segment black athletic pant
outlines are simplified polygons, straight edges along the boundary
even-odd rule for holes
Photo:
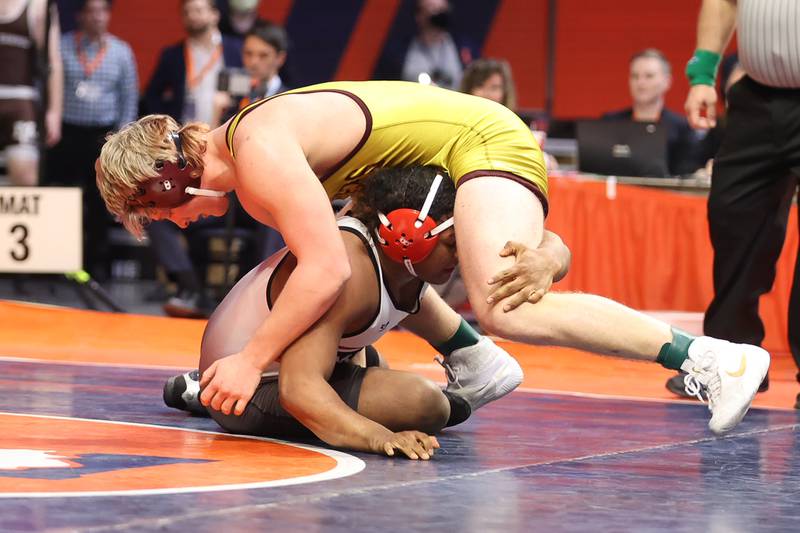
[[[48,152],[44,185],[75,186],[82,188],[83,206],[83,256],[84,268],[94,276],[104,279],[108,272],[109,252],[108,229],[114,222],[105,207],[96,185],[94,165],[104,141],[105,135],[115,129],[113,125],[92,127],[62,123],[62,140]]]
[[[776,274],[775,266],[785,239],[789,212],[800,177],[800,89],[777,89],[764,86],[746,76],[729,90],[727,125],[720,149],[714,161],[712,184],[708,204],[708,216],[714,253],[713,275],[715,296],[706,312],[704,326],[705,334],[737,342],[760,345],[765,335],[763,323],[758,314],[759,297],[771,290]],[[800,369],[800,264],[796,261],[788,314],[789,341],[793,356]]]

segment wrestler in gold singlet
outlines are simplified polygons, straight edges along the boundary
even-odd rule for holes
[[[230,120],[226,133],[226,142],[231,155],[235,158],[232,142],[237,127],[249,112],[268,101],[286,94],[327,91],[345,94],[354,100],[364,112],[367,126],[361,141],[349,155],[320,179],[330,198],[346,198],[356,189],[361,178],[377,167],[431,165],[446,169],[458,185],[474,177],[487,176],[507,177],[523,184],[538,196],[547,211],[547,177],[543,156],[529,128],[510,110],[490,100],[435,87],[409,82],[366,81],[362,82],[330,82],[286,92],[247,106]]]

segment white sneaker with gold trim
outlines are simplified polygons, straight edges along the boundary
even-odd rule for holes
[[[689,357],[680,368],[688,373],[684,380],[687,393],[704,401],[701,391],[705,390],[708,396],[708,405],[712,415],[708,428],[716,434],[721,435],[731,430],[742,420],[768,371],[770,363],[770,354],[760,347],[744,344],[737,344],[710,337],[699,337],[693,341],[688,350]]]

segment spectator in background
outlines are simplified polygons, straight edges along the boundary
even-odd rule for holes
[[[708,210],[710,236],[714,251],[713,271],[714,297],[705,312],[704,333],[735,341],[761,344],[765,336],[764,325],[759,315],[759,298],[772,288],[776,273],[775,267],[784,243],[790,212],[800,175],[800,54],[796,39],[800,14],[800,2],[781,2],[769,0],[703,0],[699,16],[696,49],[685,70],[691,86],[685,105],[690,124],[695,128],[707,129],[716,126],[716,72],[721,55],[736,30],[739,57],[745,76],[730,88],[727,98],[726,126],[721,145],[714,159]],[[789,303],[787,324],[790,349],[796,364],[800,369],[800,268],[796,267]],[[683,376],[677,376],[668,382],[668,389],[677,380],[684,381]],[[760,390],[768,389],[768,379],[764,379]],[[800,409],[799,393],[794,407]]]
[[[47,105],[44,114],[45,142],[48,147],[56,144],[61,136],[63,85],[63,75],[59,43],[60,35],[56,7],[47,0],[3,0],[0,4],[0,156],[4,156],[6,171],[12,185],[28,186],[37,184],[39,172],[39,108],[44,101]]]
[[[247,33],[243,44],[242,59],[245,72],[232,70],[225,72],[221,79],[220,88],[214,98],[214,112],[211,126],[216,127],[223,123],[248,104],[284,91],[288,89],[283,83],[279,71],[286,59],[288,44],[287,34],[281,26],[267,21],[261,21]]]
[[[215,97],[214,120],[211,125],[215,127],[227,121],[237,112],[249,104],[274,95],[287,90],[278,72],[286,60],[288,45],[288,37],[283,27],[268,21],[259,21],[247,34],[243,44],[242,59],[245,71],[226,71],[220,80],[226,80],[226,90],[217,91]],[[259,261],[265,259],[285,246],[283,239],[278,231],[268,226],[256,222],[240,207],[236,212],[236,223],[245,225],[248,229],[256,231],[257,256]],[[242,91],[237,85],[246,85]],[[174,311],[176,306],[171,305],[170,309]]]
[[[512,110],[516,111],[516,91],[510,66],[507,61],[501,59],[481,58],[471,62],[464,71],[460,86],[461,92],[484,97],[502,104]]]
[[[110,0],[82,0],[77,14],[78,30],[65,34],[61,42],[64,70],[64,109],[61,142],[49,152],[46,179],[48,185],[80,186],[83,192],[84,224],[84,268],[94,276],[103,279],[107,274],[108,250],[107,231],[111,222],[105,211],[103,202],[94,183],[94,163],[98,156],[106,134],[136,119],[138,96],[138,82],[135,61],[130,45],[108,33],[111,11]]]
[[[226,67],[241,67],[241,40],[221,35],[218,28],[219,13],[213,0],[181,0],[182,17],[187,36],[184,41],[166,48],[161,52],[158,64],[145,92],[145,113],[170,115],[177,120],[210,122],[213,110],[213,97],[216,91],[218,74]]]
[[[701,139],[689,126],[685,117],[664,108],[664,98],[672,84],[671,65],[661,52],[652,48],[635,53],[630,60],[629,83],[632,107],[620,111],[603,114],[603,118],[609,120],[628,120],[654,124],[667,128],[668,147],[667,160],[669,173],[674,176],[691,174],[705,163],[698,160],[698,146]]]
[[[516,112],[516,91],[511,68],[508,62],[502,59],[480,58],[470,62],[464,72],[460,88],[461,92],[483,97],[495,101]],[[558,162],[552,154],[543,153],[548,172],[558,169]],[[543,150],[546,139],[546,131],[533,131],[537,141]]]
[[[463,68],[461,55],[449,30],[450,22],[450,6],[448,0],[417,0],[415,16],[418,30],[406,53],[402,70],[402,79],[440,86],[451,89],[457,89],[461,81]]]
[[[219,27],[221,34],[242,39],[259,23],[266,22],[258,16],[258,11],[261,0],[228,0],[227,5],[228,9],[225,15],[220,22]]]
[[[184,41],[166,48],[162,51],[158,64],[145,93],[145,109],[147,113],[166,114],[183,121],[209,122],[213,119],[214,99],[218,84],[218,77],[225,67],[242,67],[241,41],[236,38],[222,35],[218,28],[219,13],[214,0],[181,0],[181,13],[187,37]],[[169,315],[192,317],[207,316],[201,281],[192,263],[180,228],[166,221],[155,221],[146,228],[157,259],[166,271],[167,278],[177,286],[176,293],[166,301],[165,310]]]

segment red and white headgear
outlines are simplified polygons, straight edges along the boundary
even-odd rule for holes
[[[427,258],[436,246],[440,234],[453,225],[454,220],[452,216],[438,225],[428,214],[443,179],[441,175],[437,173],[420,211],[409,208],[398,208],[385,215],[379,211],[378,215],[381,224],[375,232],[380,246],[386,255],[392,260],[403,263],[411,275],[417,276],[413,266]]]

